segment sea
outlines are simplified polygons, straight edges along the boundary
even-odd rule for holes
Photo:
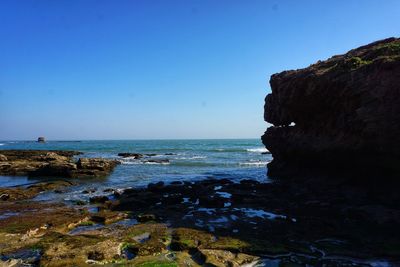
[[[69,188],[65,194],[56,194],[49,192],[39,195],[36,200],[70,200],[82,198],[82,190],[96,188],[98,193],[110,188],[122,190],[128,188],[143,187],[151,183],[162,181],[168,184],[173,181],[192,181],[210,178],[219,179],[227,178],[233,181],[239,181],[243,179],[252,179],[262,182],[267,182],[266,169],[267,163],[271,161],[272,157],[259,139],[218,139],[214,140],[122,140],[60,141],[48,141],[44,143],[40,143],[33,141],[0,141],[0,150],[7,149],[70,150],[84,152],[75,158],[84,157],[119,159],[121,162],[108,177],[75,179],[77,185]],[[10,187],[30,184],[51,179],[47,177],[7,176],[0,176],[0,187]],[[119,157],[118,153],[124,152],[147,154],[142,159],[126,158]],[[149,158],[153,162],[148,162]]]

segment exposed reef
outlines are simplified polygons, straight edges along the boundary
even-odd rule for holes
[[[328,173],[339,171],[353,175],[360,174],[360,176],[382,174],[389,176],[400,172],[400,39],[388,38],[350,51],[343,55],[334,56],[327,60],[318,62],[304,69],[285,71],[271,76],[270,82],[272,93],[266,96],[264,119],[272,124],[261,138],[263,142],[275,159],[268,165],[268,175],[273,176],[288,176],[308,173],[312,170],[322,169]]]
[[[81,177],[104,176],[110,173],[119,162],[116,160],[97,158],[79,158],[76,162],[73,157],[82,153],[74,151],[37,150],[0,150],[0,175],[17,175],[40,176],[67,177]]]
[[[67,206],[61,203],[47,203],[39,201],[14,200],[0,201],[0,266],[16,263],[32,266],[173,266],[255,266],[256,262],[264,262],[266,266],[352,266],[356,267],[397,266],[400,255],[399,229],[400,215],[398,208],[399,196],[394,189],[371,187],[367,190],[355,188],[351,185],[327,183],[322,186],[313,182],[265,183],[249,180],[234,183],[226,179],[209,179],[195,182],[174,182],[170,184],[158,183],[150,184],[145,188],[131,188],[123,191],[108,189],[103,191],[103,195],[96,194],[98,201],[87,200]],[[374,264],[381,261],[386,265]],[[96,212],[92,205],[97,205]]]

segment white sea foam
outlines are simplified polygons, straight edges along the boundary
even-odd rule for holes
[[[5,144],[1,143],[0,142],[0,146],[3,146]]]
[[[266,152],[270,152],[264,147],[258,147],[260,148],[255,148],[245,149],[249,152],[260,153]]]
[[[191,157],[179,157],[175,159],[181,160],[185,160],[200,159],[204,159],[208,157],[205,156],[195,156]]]
[[[268,161],[251,161],[249,162],[243,162],[239,163],[239,165],[256,166],[264,166],[268,164],[270,162]]]
[[[169,162],[144,162],[144,164],[151,165],[168,165],[171,163]]]
[[[140,161],[134,161],[124,160],[120,160],[121,164],[126,165],[139,165],[143,164],[150,165],[168,165],[171,163],[169,162],[156,162]]]

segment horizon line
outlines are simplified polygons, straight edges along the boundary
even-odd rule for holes
[[[261,139],[261,135],[260,137],[238,138],[153,138],[155,139],[150,138],[146,138],[126,139],[45,139],[45,142],[67,142],[88,141],[158,141],[179,140],[238,140]],[[0,142],[14,142],[12,141],[21,142],[37,142],[37,139],[10,139],[6,140],[0,140]]]

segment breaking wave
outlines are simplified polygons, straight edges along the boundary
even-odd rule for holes
[[[253,148],[247,149],[245,150],[249,152],[262,153],[266,153],[270,152],[264,147],[261,147],[259,148]]]
[[[243,162],[239,163],[239,165],[246,166],[265,166],[270,162],[268,161],[253,161],[249,162]]]

